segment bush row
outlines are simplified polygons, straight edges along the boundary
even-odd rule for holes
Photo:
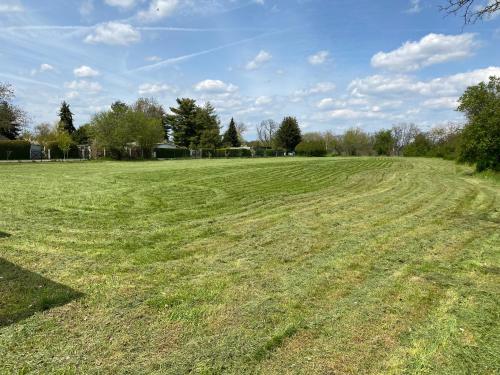
[[[255,156],[260,157],[275,157],[284,156],[285,154],[285,150],[279,149],[274,149],[276,150],[271,149],[261,148],[257,148],[253,151],[255,152]]]
[[[4,140],[0,142],[0,160],[30,160],[30,151],[31,147],[30,142],[26,141],[18,140]]]
[[[233,157],[252,157],[252,153],[251,150],[247,149],[237,149],[227,148],[223,148],[221,149],[217,149],[215,152],[215,157],[221,158],[228,157],[228,158]]]
[[[190,156],[190,150],[186,149],[178,148],[169,149],[161,148],[157,148],[156,150],[155,148],[156,158],[163,159],[185,158],[191,157]]]
[[[319,157],[326,156],[327,152],[326,148],[324,143],[320,141],[311,140],[309,141],[303,141],[297,145],[295,150],[297,155],[304,156],[315,157]]]

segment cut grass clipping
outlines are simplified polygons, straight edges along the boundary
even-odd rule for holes
[[[470,169],[442,160],[383,158],[286,158],[253,160],[206,160],[134,163],[106,162],[5,165],[0,167],[0,373],[25,374],[53,373],[242,374],[361,374],[495,374],[500,372],[499,288],[500,208],[498,175],[473,175]]]

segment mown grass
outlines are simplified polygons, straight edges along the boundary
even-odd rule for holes
[[[468,169],[446,161],[426,159],[364,158],[207,160],[167,162],[0,165],[0,256],[4,262],[80,295],[66,304],[32,309],[22,319],[0,327],[0,373],[80,373],[217,374],[221,373],[370,374],[494,374],[500,372],[499,288],[500,208],[500,184],[496,176],[473,176]],[[23,291],[36,303],[38,298],[28,282]],[[13,302],[0,304],[0,311],[13,310]],[[16,299],[17,309],[27,308],[28,301]],[[3,287],[2,294],[17,290]]]

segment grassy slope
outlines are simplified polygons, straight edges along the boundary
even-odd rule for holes
[[[140,163],[103,163],[0,166],[0,258],[85,296],[0,328],[0,372],[32,372],[229,373],[404,373],[491,374],[500,372],[499,298],[500,186],[497,180],[470,176],[465,169],[446,161],[415,159],[326,159],[184,161]]]

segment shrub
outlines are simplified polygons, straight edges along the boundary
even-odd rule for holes
[[[18,140],[9,140],[5,141],[0,141],[0,160],[30,160],[30,152],[31,146],[30,142],[26,141]]]
[[[275,150],[267,149],[265,150],[264,151],[264,156],[269,157],[275,157],[284,156],[285,152],[284,150],[280,149]]]
[[[326,156],[327,153],[324,142],[316,140],[306,140],[308,141],[303,141],[297,145],[295,150],[297,154],[301,156],[318,157]]]
[[[222,149],[217,149],[215,153],[216,157],[230,157],[228,158],[237,157],[249,157],[253,156],[251,150],[247,149],[233,148],[224,148]]]
[[[50,151],[50,155],[51,159],[63,159],[64,155],[63,151],[59,148],[58,143],[54,141],[52,142],[47,143],[47,147]],[[67,155],[68,158],[76,159],[80,158],[80,154],[79,150],[77,146],[73,144],[71,146]],[[46,157],[48,157],[48,154],[46,154]]]
[[[258,157],[262,157],[265,156],[265,152],[266,150],[265,148],[257,147],[258,148],[254,148],[254,155]]]
[[[190,157],[190,152],[188,149],[180,148],[174,148],[170,149],[162,148],[157,148],[156,150],[155,148],[156,156],[157,158],[162,159],[186,158]]]

